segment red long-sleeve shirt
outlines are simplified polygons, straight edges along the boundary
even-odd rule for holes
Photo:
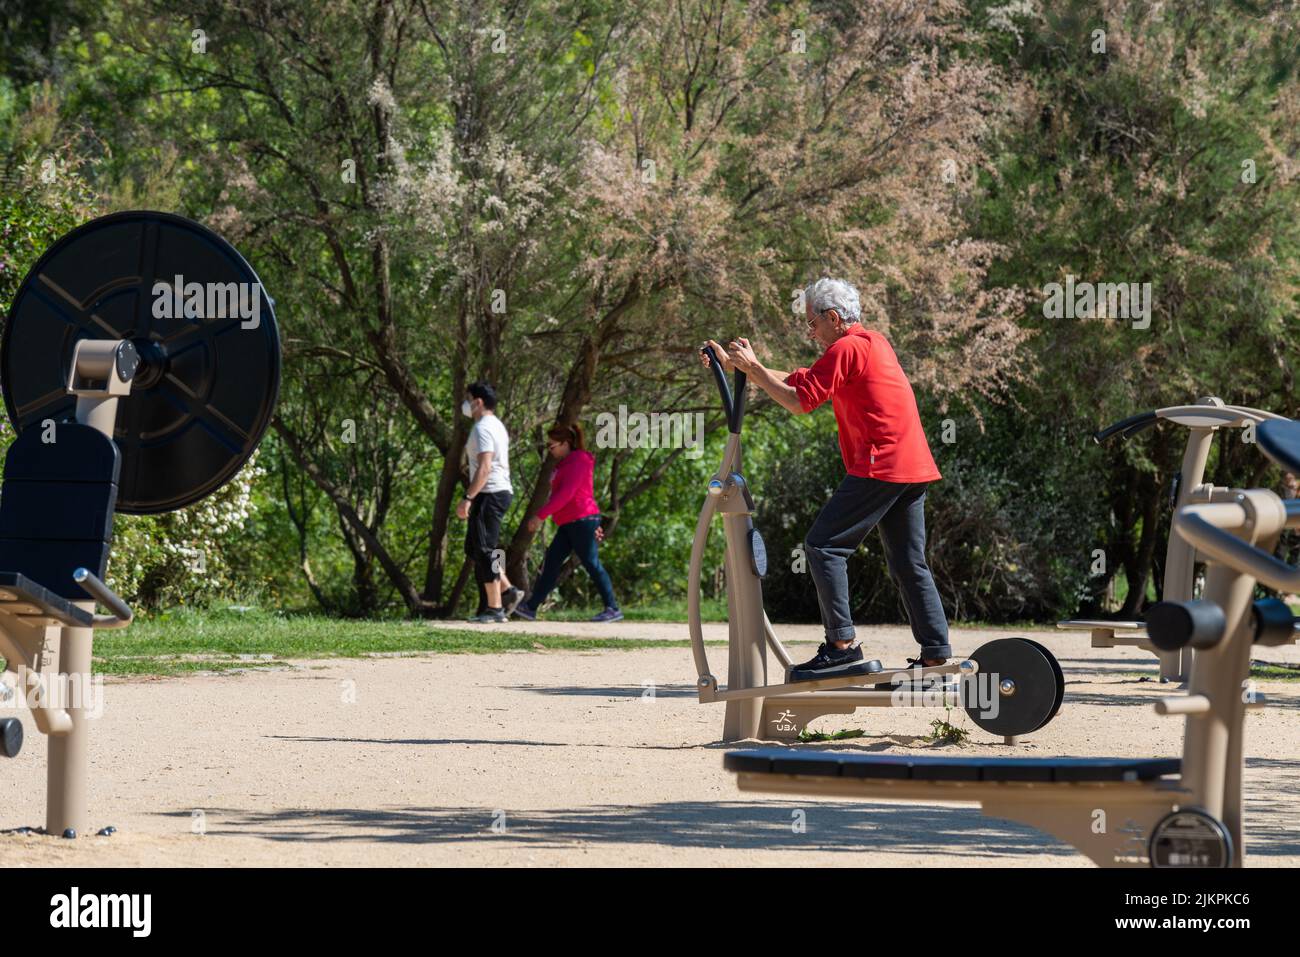
[[[831,345],[811,368],[802,368],[788,375],[785,383],[795,388],[803,411],[809,412],[831,399],[837,423],[839,444],[846,471],[851,475],[899,483],[935,481],[942,477],[932,457],[920,418],[913,390],[886,336],[857,324],[850,326],[844,335]]]
[[[542,520],[552,515],[557,526],[598,514],[600,510],[594,498],[594,456],[586,450],[576,449],[571,451],[558,463],[551,476],[551,493],[546,503],[537,513]]]

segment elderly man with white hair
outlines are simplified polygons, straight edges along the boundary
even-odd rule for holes
[[[847,560],[874,527],[880,532],[890,573],[901,592],[915,639],[922,648],[912,667],[939,665],[951,656],[946,617],[925,556],[924,502],[928,484],[941,478],[924,433],[912,387],[885,335],[862,326],[859,293],[850,282],[824,277],[805,288],[804,301],[808,334],[824,351],[812,367],[788,373],[767,369],[757,358],[747,338],[733,341],[725,348],[709,341],[726,369],[739,368],[761,389],[793,414],[809,413],[830,399],[837,423],[839,446],[847,474],[821,510],[805,539],[805,548],[818,597],[826,638],[815,657],[791,671],[793,681],[870,673],[880,670],[879,662],[865,660],[851,620]]]

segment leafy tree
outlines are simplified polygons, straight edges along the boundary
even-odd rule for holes
[[[1293,80],[1294,62],[1279,54],[1296,48],[1298,26],[1283,3],[1253,5],[1247,17],[1233,5],[1195,2],[1166,7],[1141,3],[1072,1],[1058,5],[978,5],[972,17],[988,26],[989,51],[1013,73],[1025,103],[1001,142],[974,225],[976,233],[1008,249],[989,269],[993,281],[1036,291],[1024,318],[1041,372],[1019,398],[1026,408],[1078,436],[1144,408],[1183,404],[1213,393],[1230,403],[1295,412],[1294,381],[1285,350],[1296,334],[1297,189],[1295,161],[1300,103]],[[1093,529],[1110,560],[1106,572],[1091,584],[1095,604],[1120,569],[1130,586],[1121,615],[1135,615],[1167,530],[1166,490],[1180,463],[1184,436],[1172,430],[1154,430],[1140,441],[1107,447],[1099,485],[1112,518]],[[1084,283],[1151,283],[1150,323],[1100,311],[1072,319],[1045,316],[1048,283]],[[1251,448],[1228,444],[1219,458],[1215,481],[1257,483],[1266,467]],[[1079,467],[1096,468],[1096,455],[1085,455]]]

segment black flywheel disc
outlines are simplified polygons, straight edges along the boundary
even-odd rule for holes
[[[66,391],[75,345],[82,339],[128,339],[136,346],[142,361],[128,396],[119,400],[114,438],[123,457],[117,511],[140,514],[167,512],[203,499],[231,479],[251,456],[271,420],[280,384],[280,343],[271,300],[250,264],[228,243],[203,225],[162,212],[137,211],[112,214],[86,223],[56,241],[34,265],[19,288],[0,339],[0,371],[7,414],[18,432],[47,420],[72,420],[77,399]]]
[[[973,680],[977,682],[978,695],[971,695],[972,689],[965,689],[965,710],[975,724],[989,733],[1001,736],[1018,736],[1036,731],[1052,719],[1063,697],[1064,684],[1061,670],[1049,651],[1035,642],[1020,638],[1005,638],[988,642],[969,656],[979,666]]]

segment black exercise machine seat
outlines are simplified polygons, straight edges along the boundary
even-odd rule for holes
[[[1261,451],[1274,462],[1285,469],[1300,474],[1300,422],[1291,420],[1269,420],[1257,426],[1256,435]]]
[[[72,605],[73,600],[85,601],[90,597],[73,576],[80,567],[103,579],[109,555],[120,471],[120,454],[115,443],[93,427],[74,422],[58,422],[47,429],[38,425],[25,429],[11,445],[5,457],[4,483],[0,493],[0,610],[23,616],[52,617],[72,625],[89,626],[94,616]]]
[[[1181,759],[1103,758],[1003,758],[951,757],[796,751],[780,748],[730,752],[724,755],[724,769],[752,774],[791,775],[853,779],[998,783],[1023,782],[1056,784],[1147,781],[1181,773]]]

